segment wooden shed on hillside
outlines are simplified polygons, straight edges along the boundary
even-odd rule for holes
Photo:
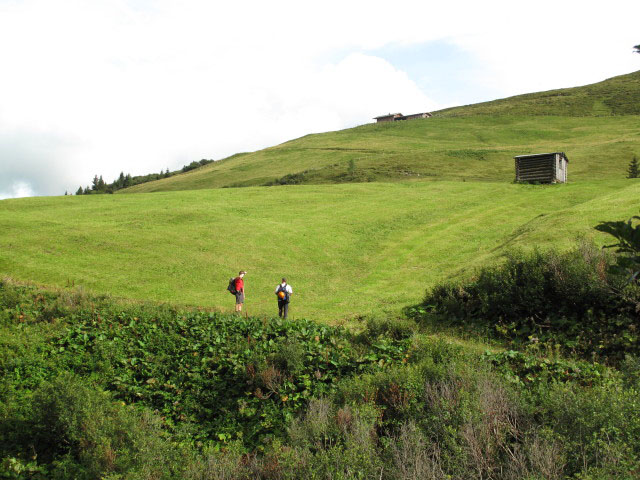
[[[394,121],[398,119],[400,119],[404,116],[400,113],[396,113],[394,114],[388,113],[390,114],[379,116],[373,118],[378,122],[376,123]]]
[[[405,121],[406,120],[410,120],[417,119],[428,118],[432,117],[432,114],[428,112],[424,112],[422,113],[412,114],[404,116]]]
[[[387,122],[418,119],[424,118],[428,118],[432,117],[432,114],[428,112],[424,112],[422,113],[412,114],[408,115],[404,115],[401,113],[390,114],[379,116],[374,118],[378,123],[383,122]]]
[[[527,155],[515,156],[516,182],[560,183],[567,183],[568,159],[564,152],[553,152],[551,153],[546,153]]]

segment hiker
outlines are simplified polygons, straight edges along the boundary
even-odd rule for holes
[[[288,314],[288,308],[291,296],[293,292],[291,286],[286,283],[286,278],[282,278],[282,282],[276,287],[275,292],[278,302],[278,315],[284,319],[286,319]]]
[[[244,282],[243,278],[247,272],[245,271],[240,271],[237,277],[233,281],[235,289],[235,295],[236,301],[235,308],[235,312],[242,312],[242,307],[244,303],[245,297],[245,293]]]

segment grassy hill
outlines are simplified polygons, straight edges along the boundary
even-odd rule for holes
[[[631,156],[640,154],[640,116],[635,109],[640,102],[640,71],[586,87],[521,96],[442,112],[430,119],[367,125],[342,131],[306,136],[259,152],[239,154],[184,174],[122,190],[123,195],[9,200],[0,202],[0,272],[17,278],[58,285],[79,284],[97,292],[132,298],[200,305],[215,308],[232,308],[232,297],[224,290],[229,277],[241,269],[247,269],[248,307],[251,313],[272,314],[275,301],[272,291],[281,276],[286,275],[295,289],[293,314],[332,321],[386,311],[395,311],[421,299],[425,288],[445,278],[497,259],[508,247],[567,246],[579,234],[595,235],[592,228],[600,220],[622,219],[637,213],[640,188],[635,181],[624,179]],[[560,150],[569,156],[569,185],[545,186],[513,185],[513,155]],[[576,116],[598,99],[611,107],[608,116]],[[134,192],[161,192],[153,195],[125,195]],[[232,185],[252,188],[221,189]],[[259,186],[300,183],[309,185]],[[551,112],[566,114],[546,117]]]
[[[611,78],[598,83],[585,86],[553,90],[516,96],[503,99],[447,109],[435,112],[437,116],[502,115],[556,115],[560,114],[564,116],[607,116],[640,115],[640,71]]]
[[[599,178],[622,178],[633,155],[640,155],[640,71],[588,86],[520,96],[437,112],[435,118],[380,124],[369,124],[341,131],[310,135],[259,151],[237,155],[187,173],[125,189],[130,193],[281,184],[317,184],[378,181],[473,180],[508,182],[514,179],[513,155],[552,151],[565,151],[570,159],[569,181],[580,181]]]
[[[334,322],[367,314],[397,311],[422,299],[426,286],[495,260],[510,247],[568,247],[578,235],[596,236],[597,242],[607,241],[591,228],[599,221],[625,218],[637,213],[640,196],[640,184],[632,179],[583,181],[557,186],[518,185],[507,182],[419,182],[277,187],[271,188],[221,189],[158,193],[153,195],[114,195],[15,199],[0,201],[0,272],[16,278],[55,285],[81,285],[90,290],[127,298],[154,300],[232,310],[233,298],[225,290],[228,279],[240,269],[247,269],[247,305],[249,313],[271,315],[275,312],[274,287],[284,274],[293,286],[292,315]]]

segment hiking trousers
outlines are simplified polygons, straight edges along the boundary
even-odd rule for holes
[[[289,302],[278,300],[278,309],[279,313],[278,314],[280,318],[286,319],[288,314],[288,310]]]

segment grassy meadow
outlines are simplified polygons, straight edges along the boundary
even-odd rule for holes
[[[230,312],[234,298],[225,290],[228,279],[240,269],[247,270],[247,307],[249,314],[271,315],[276,311],[273,291],[281,276],[286,276],[294,289],[291,314],[335,323],[362,315],[395,312],[422,299],[426,287],[498,259],[508,248],[570,247],[578,236],[594,237],[599,244],[608,240],[592,229],[601,220],[623,219],[638,213],[640,184],[632,179],[582,181],[564,185],[538,186],[506,183],[457,181],[285,186],[268,188],[220,189],[157,193],[146,195],[110,195],[14,199],[0,202],[0,272],[13,278],[60,286],[73,285],[118,297],[197,305]]]

